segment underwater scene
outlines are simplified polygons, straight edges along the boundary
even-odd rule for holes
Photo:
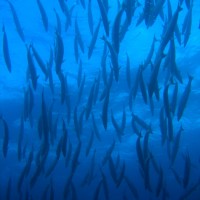
[[[200,48],[200,0],[194,0],[26,0],[0,0],[0,7],[0,172],[0,200],[43,200],[47,199],[92,200],[130,200],[134,199],[151,200],[158,199],[165,200],[200,200]]]

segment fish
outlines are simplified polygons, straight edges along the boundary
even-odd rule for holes
[[[85,79],[86,75],[84,74],[81,82],[80,85],[78,92],[77,102],[76,105],[80,105],[78,104],[80,103],[83,92],[84,87],[85,83]]]
[[[116,143],[114,139],[111,145],[110,145],[106,152],[104,157],[102,161],[102,166],[104,166],[105,165],[107,161],[109,161],[110,158],[113,151],[115,147],[115,143]]]
[[[53,182],[51,178],[51,182],[50,186],[51,184],[50,189],[50,200],[54,200],[54,193]]]
[[[165,113],[168,119],[171,117],[170,103],[169,100],[168,93],[168,89],[170,85],[168,84],[167,84],[164,89],[163,96],[164,105]]]
[[[127,184],[129,189],[133,195],[135,199],[139,199],[139,194],[137,188],[135,186],[127,176],[124,176],[124,179],[126,183]]]
[[[8,70],[11,74],[12,65],[11,67],[11,61],[9,51],[9,49],[7,35],[4,25],[3,26],[2,30],[3,32],[3,51],[4,59]]]
[[[74,153],[74,154],[72,158],[71,165],[71,175],[73,176],[79,163],[78,161],[81,148],[82,144],[81,141],[79,141]]]
[[[10,197],[12,193],[11,192],[12,181],[11,176],[8,181],[6,192],[6,198],[4,199],[9,200],[10,200]]]
[[[42,19],[43,24],[46,32],[47,30],[48,32],[48,18],[45,10],[41,2],[39,1],[41,0],[37,0],[37,4],[39,8]]]
[[[181,195],[179,199],[180,200],[184,200],[188,198],[193,192],[197,191],[198,187],[199,189],[200,181],[199,180],[194,184],[185,192],[183,192],[185,193]]]
[[[124,11],[124,7],[122,6],[120,10],[118,12],[114,20],[113,26],[112,29],[112,46],[116,53],[119,54],[120,44],[120,29],[121,19]]]
[[[99,71],[97,79],[96,77],[95,80],[96,84],[95,85],[94,91],[93,104],[95,105],[97,101],[99,92],[100,85],[101,75],[100,69]]]
[[[96,122],[93,111],[92,113],[92,121],[94,133],[98,140],[101,141],[100,133],[99,132]]]
[[[62,140],[62,148],[61,146],[62,152],[64,157],[66,157],[67,150],[67,146],[68,134],[64,119],[63,118],[62,125],[62,133],[63,131]]]
[[[54,11],[56,18],[57,25],[56,28],[56,33],[57,31],[60,36],[62,31],[61,20],[55,8],[54,7]]]
[[[110,52],[111,57],[112,67],[114,74],[114,76],[117,83],[119,79],[119,70],[120,68],[118,62],[118,55],[117,53],[111,44],[107,39],[107,38],[103,36],[102,39],[103,40],[104,40],[108,47]]]
[[[124,161],[122,167],[122,168],[120,173],[116,181],[116,187],[118,188],[121,184],[124,178],[125,174],[126,166]]]
[[[54,59],[56,67],[56,73],[59,75],[61,72],[61,67],[63,62],[64,50],[64,46],[63,41],[61,36],[57,31],[56,34],[55,42],[54,51]]]
[[[132,116],[135,122],[139,125],[144,129],[147,131],[152,132],[151,127],[151,125],[149,125],[141,118],[134,114],[132,114]]]
[[[44,74],[45,76],[46,81],[48,77],[48,70],[46,69],[46,65],[43,61],[41,57],[33,45],[31,45],[31,48],[34,56],[37,62],[40,67],[40,68]]]
[[[95,27],[94,34],[93,33],[92,38],[89,45],[88,52],[88,59],[90,59],[92,55],[93,51],[94,50],[98,35],[100,27],[101,21],[100,19],[99,21],[96,28]]]
[[[135,132],[137,136],[140,137],[141,136],[141,132],[139,130],[137,124],[136,126],[135,119],[133,114],[132,112],[132,116],[131,125],[134,132],[134,134]]]
[[[5,119],[1,116],[0,117],[1,122],[2,121],[4,132],[4,137],[3,141],[2,150],[4,158],[8,157],[7,156],[8,150],[9,136],[9,130],[8,125]]]
[[[18,161],[21,161],[22,157],[22,145],[24,134],[24,122],[23,113],[20,120],[20,126],[18,138]]]
[[[109,198],[109,190],[108,183],[106,177],[106,176],[102,170],[101,168],[101,173],[103,186],[105,197],[106,200],[110,199]]]
[[[107,45],[105,42],[104,45],[102,56],[101,59],[101,63],[102,77],[104,85],[107,85],[107,71],[106,67],[107,53]]]
[[[184,189],[188,186],[190,178],[191,170],[191,162],[190,157],[188,152],[184,155],[185,165],[184,170],[183,181],[183,185]]]
[[[89,29],[92,36],[93,34],[93,28],[94,30],[93,24],[94,26],[92,11],[92,5],[91,0],[89,0],[88,3],[88,21]]]
[[[78,89],[80,87],[83,74],[82,71],[82,62],[80,59],[79,65],[77,77],[77,83]]]
[[[185,129],[182,128],[182,124],[177,134],[176,133],[176,137],[175,137],[173,146],[171,154],[171,164],[173,165],[175,161],[179,148],[181,135],[183,130]]]
[[[156,197],[160,197],[159,196],[163,187],[164,176],[163,178],[164,174],[163,176],[163,170],[161,166],[160,165],[159,173],[159,177],[156,190]]]
[[[80,129],[78,119],[77,110],[77,106],[75,106],[74,111],[74,126],[77,137],[80,142]]]
[[[31,50],[31,46],[30,44],[28,48],[27,46],[27,56],[28,64],[28,68],[30,75],[31,80],[34,91],[35,90],[37,89],[37,80],[38,78],[37,73],[35,67],[35,66],[31,53],[30,48]]]
[[[165,2],[165,0],[160,0],[156,1],[154,6],[153,7],[151,13],[150,11],[151,16],[150,14],[150,19],[147,27],[150,26],[152,26],[155,22],[158,15],[160,15],[161,19],[164,21],[163,6]]]
[[[85,4],[85,0],[80,0],[81,4],[84,9],[86,8]]]
[[[151,62],[155,48],[155,44],[158,40],[156,38],[154,34],[153,42],[152,40],[151,47],[148,54],[146,59],[145,60],[142,68],[143,70],[147,68],[147,66],[151,64]]]
[[[103,3],[102,0],[97,0],[98,5],[100,10],[101,16],[103,22],[104,28],[105,31],[107,36],[109,36],[109,25],[107,13],[106,8]]]
[[[61,88],[60,86],[61,92],[61,104],[65,104],[64,103],[66,99],[66,84],[65,80],[66,80],[63,73],[61,71],[58,75],[58,77],[60,82]]]
[[[172,172],[178,184],[181,185],[182,183],[182,179],[181,178],[175,170],[171,167],[170,169]]]
[[[74,28],[75,26],[75,32],[76,38],[82,52],[83,54],[84,52],[84,45],[83,41],[79,28],[77,20],[77,16],[75,19],[75,23]]]
[[[168,128],[168,138],[170,142],[172,142],[174,138],[174,131],[173,124],[173,120],[171,115],[170,114],[168,118],[167,116],[167,120],[168,124],[167,122]]]
[[[189,37],[191,33],[192,19],[192,5],[191,5],[185,18],[186,28],[185,26],[184,37],[184,42],[183,40],[184,44],[184,48],[187,44],[189,39]]]
[[[53,161],[48,167],[46,171],[45,176],[46,178],[50,176],[55,168],[58,162],[58,157],[55,157],[55,159]]]
[[[102,118],[103,125],[105,130],[107,129],[108,119],[107,115],[108,117],[108,112],[109,100],[110,93],[109,89],[107,89],[105,98],[103,103],[102,112],[101,118]]]
[[[99,198],[100,189],[101,189],[103,181],[101,180],[100,180],[94,192],[93,197],[94,200],[98,200]]]
[[[86,108],[86,110],[85,115],[87,121],[89,117],[92,109],[94,96],[94,91],[96,83],[96,80],[94,80],[90,90],[87,103]]]
[[[10,7],[14,21],[16,28],[18,34],[23,42],[25,42],[25,38],[23,30],[19,19],[15,9],[13,5],[10,1],[7,1]]]
[[[47,143],[49,143],[49,126],[47,112],[46,103],[44,97],[44,91],[42,91],[42,98],[41,113],[42,127],[43,131],[42,129],[44,137],[44,141]]]
[[[153,0],[145,0],[143,13],[144,17],[145,24],[148,28],[152,23],[153,13],[155,5]]]
[[[47,60],[46,64],[48,73],[49,83],[50,88],[53,94],[54,94],[54,86],[52,72],[53,61],[54,61],[53,55],[53,51],[51,46],[50,45],[50,50],[48,62]]]
[[[163,58],[164,58],[165,55],[161,53],[158,53],[155,59],[153,66],[154,66],[150,76],[150,80],[148,86],[148,92],[150,99],[151,99],[154,92],[156,91],[157,87],[157,81],[158,75],[160,68],[161,63]]]
[[[88,144],[86,148],[86,156],[88,156],[88,154],[89,154],[92,147],[92,146],[94,139],[94,133],[92,130],[91,134],[90,139],[89,138]]]
[[[160,115],[159,119],[160,123],[160,128],[162,140],[162,145],[164,145],[166,141],[167,137],[167,118],[165,116],[164,108],[163,106],[160,110]]]
[[[142,149],[141,144],[141,140],[140,139],[142,138],[138,137],[136,143],[136,150],[139,163],[142,169],[145,170],[145,162]]]
[[[112,157],[112,155],[110,155],[108,159],[109,163],[110,174],[112,178],[113,182],[114,180],[115,185],[117,185],[117,174],[114,164]]]
[[[178,89],[178,84],[176,81],[174,88],[171,100],[170,105],[170,109],[172,114],[174,115],[176,110],[177,104]]]
[[[178,3],[177,9],[176,10],[172,17],[168,23],[167,28],[164,34],[160,43],[159,49],[161,49],[158,51],[163,52],[165,48],[172,36],[174,32],[175,28],[176,27],[179,14],[179,13],[182,9],[180,4]]]
[[[79,55],[78,44],[78,40],[76,35],[75,34],[74,41],[74,54],[76,62],[77,64],[79,60]]]
[[[130,65],[130,60],[128,54],[125,55],[127,55],[126,66],[126,78],[129,91],[131,87],[131,78]]]
[[[147,89],[146,88],[146,84],[143,77],[143,69],[142,69],[140,74],[139,83],[140,88],[145,105],[146,103],[147,105],[148,98]]]
[[[177,120],[179,121],[181,118],[186,107],[187,102],[190,94],[191,89],[191,85],[193,78],[193,77],[189,75],[188,80],[188,82],[180,99],[177,110]]]

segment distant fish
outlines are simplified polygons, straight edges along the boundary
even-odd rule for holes
[[[154,4],[154,0],[145,0],[143,12],[144,18],[145,23],[148,28],[152,23],[153,13],[153,11],[155,6]]]
[[[176,81],[175,86],[173,92],[171,101],[170,105],[170,109],[173,115],[174,115],[176,110],[177,104],[178,89],[178,84]]]
[[[86,0],[80,0],[80,2],[83,8],[85,9],[86,8],[85,1]]]
[[[20,121],[20,125],[18,139],[18,161],[21,161],[22,157],[22,143],[24,135],[24,119],[22,114]]]
[[[3,26],[2,30],[3,32],[3,51],[4,59],[8,70],[11,74],[11,63],[9,51],[8,42],[7,36],[4,25]]]
[[[33,59],[31,53],[30,48],[31,50],[31,46],[30,44],[28,48],[27,46],[27,54],[28,64],[28,68],[30,75],[30,76],[32,83],[33,89],[36,90],[37,88],[37,82],[38,76],[37,76],[35,67]]]
[[[164,145],[166,141],[167,137],[167,118],[165,116],[164,108],[163,106],[160,110],[160,115],[159,120],[160,118],[159,122],[160,120],[160,128],[162,140],[162,145]]]
[[[74,53],[75,59],[77,64],[79,60],[79,55],[78,42],[77,36],[75,34],[74,41]]]
[[[130,65],[130,60],[128,55],[127,53],[126,67],[126,76],[127,84],[130,91],[131,85],[131,78]]]
[[[8,181],[6,192],[6,200],[10,200],[11,198],[10,197],[12,193],[11,192],[11,185],[12,183],[11,176]]]
[[[107,129],[107,125],[108,121],[107,122],[108,118],[107,116],[108,114],[109,97],[111,95],[108,93],[110,93],[109,89],[107,89],[105,98],[103,104],[102,113],[101,117],[102,117],[103,124],[105,131]]]
[[[115,147],[115,143],[116,143],[114,139],[111,145],[110,145],[106,152],[104,158],[103,156],[102,165],[103,167],[105,165],[107,161],[109,161],[110,158],[113,151]]]
[[[127,176],[125,176],[124,179],[126,183],[127,184],[129,189],[133,195],[135,199],[139,199],[139,193],[136,187],[135,186]]]
[[[99,198],[100,193],[99,195],[100,191],[100,190],[102,186],[103,180],[100,180],[97,186],[96,187],[95,192],[94,190],[93,198],[94,200],[98,200]]]
[[[92,35],[92,39],[91,39],[88,51],[88,59],[90,59],[92,55],[93,51],[94,50],[98,35],[100,27],[101,21],[100,19],[99,21],[95,30],[94,29],[94,34]]]
[[[185,27],[186,25],[185,30],[183,34],[184,34],[184,47],[186,46],[189,39],[190,33],[191,33],[192,21],[192,5],[191,5],[185,18]]]
[[[99,7],[103,23],[105,31],[107,36],[109,36],[109,24],[106,10],[104,5],[102,1],[103,0],[97,0]]]
[[[82,52],[83,54],[84,52],[84,45],[80,30],[79,29],[77,18],[76,16],[75,21],[75,32],[76,38]]]
[[[92,112],[92,121],[94,133],[98,140],[101,141],[101,139],[99,131],[94,117],[94,115]]]
[[[114,20],[112,31],[112,45],[114,49],[117,54],[119,53],[120,45],[120,28],[122,15],[124,11],[124,8],[122,7],[117,14]]]
[[[33,45],[31,45],[31,48],[33,52],[33,54],[40,68],[44,74],[45,76],[46,81],[48,77],[48,71],[45,64],[42,59],[41,57]]]
[[[58,75],[61,71],[61,67],[63,62],[64,50],[64,46],[63,41],[61,36],[57,31],[56,33],[55,43],[54,52],[55,52],[54,59],[55,57],[54,61],[55,59],[56,72]]]
[[[177,112],[177,117],[178,121],[180,120],[182,116],[186,106],[189,96],[191,89],[191,85],[193,78],[194,77],[190,76],[189,75],[188,82],[187,86],[186,86],[184,91],[180,99]]]
[[[93,35],[93,20],[92,9],[91,0],[89,0],[88,3],[88,22],[91,35]]]
[[[148,98],[146,84],[143,77],[143,70],[141,70],[139,83],[141,92],[142,94],[143,99],[145,104],[147,104]]]
[[[23,31],[19,20],[16,12],[14,7],[10,1],[8,1],[9,6],[10,6],[14,21],[17,31],[19,35],[23,42],[25,41],[25,39]]]
[[[46,14],[46,12],[43,6],[40,1],[41,0],[37,0],[37,4],[39,8],[42,19],[43,24],[46,32],[47,30],[48,32],[48,18]]]
[[[87,157],[89,153],[90,153],[94,139],[94,133],[92,130],[91,135],[88,142],[86,149],[86,155]]]
[[[174,140],[173,146],[171,154],[171,163],[173,166],[173,164],[175,160],[179,149],[180,141],[181,134],[184,129],[181,127],[183,126],[181,126],[177,134],[176,135],[175,139]]]
[[[85,111],[86,116],[85,114],[86,119],[87,121],[89,117],[92,109],[93,104],[94,92],[95,87],[96,83],[96,80],[94,80],[90,90],[87,103],[86,108],[86,113]]]
[[[6,158],[8,150],[9,135],[9,132],[8,125],[4,118],[1,116],[0,118],[3,124],[4,134],[3,144],[2,149],[3,147],[2,151],[3,149],[3,154],[4,158]]]
[[[62,26],[61,25],[61,21],[59,16],[55,8],[54,7],[54,11],[56,16],[57,25],[56,30],[59,34],[61,34],[61,30]]]
[[[156,190],[156,197],[160,197],[159,196],[163,187],[164,182],[164,178],[163,171],[162,167],[160,165],[159,173],[159,177]]]
[[[188,186],[190,178],[191,170],[191,162],[190,157],[188,152],[184,155],[185,163],[184,173],[183,180],[183,187],[186,188]]]
[[[119,79],[119,72],[120,68],[118,62],[118,55],[117,53],[111,44],[105,36],[104,37],[103,35],[102,40],[104,40],[107,45],[110,52],[111,57],[112,67],[114,74],[115,79],[118,83]]]
[[[163,36],[162,37],[162,38],[159,49],[160,49],[161,52],[163,52],[166,46],[170,40],[175,30],[176,25],[177,27],[177,22],[179,14],[179,13],[182,9],[180,4],[178,4],[177,8],[174,14],[168,23],[167,28]]]

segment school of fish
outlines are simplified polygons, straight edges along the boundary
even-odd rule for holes
[[[177,58],[177,49],[182,52],[186,49],[193,31],[192,27],[199,29],[199,23],[193,26],[193,10],[196,0],[118,0],[114,1],[102,0],[58,0],[50,3],[44,0],[31,1],[28,11],[26,10],[27,20],[22,18],[24,9],[19,7],[19,1],[3,0],[0,5],[1,13],[5,9],[10,20],[1,19],[2,32],[0,56],[0,62],[6,76],[11,77],[15,75],[16,82],[20,83],[19,95],[20,103],[11,99],[10,107],[1,106],[0,113],[0,144],[1,148],[0,159],[1,164],[0,193],[0,199],[8,200],[13,199],[52,199],[90,199],[94,200],[101,199],[129,200],[136,199],[176,199],[180,200],[191,199],[200,199],[200,184],[199,163],[195,161],[187,147],[182,148],[186,134],[190,134],[186,123],[191,93],[196,75],[184,69]],[[148,34],[148,45],[143,41],[137,41],[137,37],[143,38],[144,31]],[[16,43],[10,40],[13,35],[22,50],[16,50]],[[28,22],[27,18],[36,12],[38,17]],[[23,60],[21,64],[15,65],[18,58]],[[34,33],[34,23],[40,28]],[[14,116],[15,124],[8,118]],[[134,59],[140,59],[142,54],[142,58],[137,64]],[[145,49],[145,58],[143,54],[142,49]]]

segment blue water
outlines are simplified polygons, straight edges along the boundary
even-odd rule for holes
[[[106,35],[102,20],[92,57],[88,60],[88,49],[92,36],[89,29],[88,20],[88,0],[73,0],[63,1],[69,9],[69,16],[64,14],[58,1],[40,0],[48,19],[48,30],[45,30],[37,1],[9,0],[15,10],[24,34],[24,42],[19,36],[8,1],[2,0],[0,4],[0,24],[2,28],[0,32],[0,130],[0,199],[112,199],[116,200],[127,199],[188,199],[195,200],[200,199],[200,153],[199,119],[200,113],[199,104],[200,67],[199,23],[200,1],[193,0],[192,9],[192,21],[189,39],[186,46],[183,45],[184,34],[181,34],[182,44],[178,43],[176,36],[174,36],[175,50],[175,61],[182,78],[182,83],[174,77],[167,79],[167,71],[164,67],[165,60],[170,51],[170,44],[166,46],[157,79],[160,96],[159,101],[153,94],[152,101],[155,109],[152,113],[149,96],[146,105],[143,99],[141,89],[138,85],[135,99],[131,99],[132,105],[131,109],[129,98],[131,90],[128,86],[126,74],[127,54],[130,60],[130,66],[131,88],[136,85],[138,67],[146,61],[154,36],[157,38],[151,62],[143,72],[143,78],[147,90],[156,57],[159,53],[159,46],[163,38],[162,34],[164,25],[168,18],[168,10],[167,1],[163,4],[164,22],[159,15],[151,27],[146,27],[144,20],[137,27],[136,24],[140,15],[144,9],[145,1],[140,0],[136,5],[132,20],[124,37],[120,44],[120,49],[118,54],[119,72],[119,78],[117,82],[114,75],[109,94],[109,100],[107,114],[107,129],[103,127],[102,115],[105,98],[99,99],[107,86],[103,80],[101,63],[105,43],[101,38]],[[160,111],[165,103],[163,96],[166,85],[169,84],[168,94],[171,101],[175,83],[178,83],[177,105],[175,114],[170,113],[173,129],[173,140],[168,137],[163,145],[160,127]],[[51,48],[53,52],[52,74],[54,90],[53,94],[49,84],[49,78],[46,79],[31,50],[30,54],[33,60],[37,76],[37,88],[34,90],[30,73],[27,52],[31,45],[34,46],[46,67],[49,60]],[[61,22],[61,31],[60,36],[64,45],[64,54],[61,69],[65,82],[65,98],[62,104],[62,86],[55,65],[57,23],[54,8],[58,14]],[[116,16],[121,6],[115,1],[109,1],[108,17],[110,34],[107,40],[111,43],[113,24]],[[192,76],[191,90],[181,119],[177,121],[177,110],[188,82],[188,76]],[[91,111],[87,120],[85,112],[88,108],[88,100],[93,84],[97,85],[99,73],[100,75],[100,82],[96,104],[92,102]],[[74,48],[75,32],[75,18],[79,28],[84,47],[84,53],[78,45],[78,62],[76,61]],[[7,68],[5,60],[5,53],[3,49],[3,25],[7,36],[9,53],[11,64],[11,73]],[[91,0],[94,31],[101,17],[100,9],[97,1]],[[140,139],[132,127],[132,117],[133,113],[144,121],[151,128],[147,130],[136,122],[135,122],[141,135]],[[181,32],[188,11],[185,0],[182,4],[177,23]],[[177,134],[181,126],[185,130],[181,132],[180,142],[176,159],[172,165],[172,152]],[[126,119],[125,127],[120,138],[112,122],[112,111],[118,126],[121,126],[123,111],[125,111]],[[85,82],[80,102],[77,104],[79,90],[77,80],[81,61],[82,69],[81,82],[85,74]],[[60,155],[53,171],[47,176],[47,171],[57,157],[59,141],[66,147],[66,156],[61,149]],[[113,68],[110,52],[107,47],[106,58],[106,68],[107,82]],[[76,131],[75,108],[77,108],[78,121],[83,112],[82,128],[79,140]],[[47,116],[49,128],[46,141],[41,122],[44,126],[44,112]],[[139,161],[137,145],[140,140],[144,161],[144,167]],[[31,151],[33,155],[29,173],[23,176]],[[146,134],[149,134],[147,155],[145,158],[143,144]],[[26,105],[30,105],[31,100],[33,100],[33,108],[30,114],[25,117]],[[103,164],[103,160],[113,143],[114,147],[105,164]],[[5,123],[8,127],[8,146],[5,148]],[[94,133],[94,125],[91,117],[94,116],[100,139]],[[177,7],[178,1],[171,1],[173,15]],[[53,129],[57,119],[56,138],[52,137]],[[26,102],[26,93],[33,91],[33,96]],[[137,192],[138,197],[134,196],[127,179]],[[46,154],[41,154],[43,145],[48,143]],[[120,25],[121,28],[126,18],[125,12],[123,12]],[[93,140],[87,156],[86,153],[93,132]],[[177,181],[171,169],[176,170],[180,182]],[[67,131],[66,135],[67,141],[65,145],[63,141],[64,130]],[[20,127],[23,123],[23,137],[20,139]],[[42,110],[42,93],[45,106],[47,111]],[[70,18],[72,24],[66,27],[66,22]],[[86,174],[90,174],[89,179],[84,183]],[[157,163],[158,172],[155,167],[153,160]],[[75,158],[79,144],[80,151]],[[148,181],[151,187],[145,187]],[[81,3],[85,2],[85,10]],[[39,176],[35,175],[39,168]],[[42,136],[38,133],[42,130]],[[70,155],[70,143],[72,148]],[[159,185],[161,190],[158,194]]]

